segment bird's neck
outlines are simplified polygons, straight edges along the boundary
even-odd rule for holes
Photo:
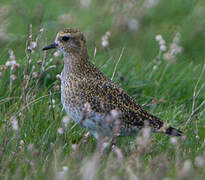
[[[65,74],[65,75],[74,74],[84,74],[85,70],[86,72],[90,67],[91,66],[91,62],[89,61],[89,57],[87,51],[86,52],[80,53],[64,53],[64,70],[63,70]]]

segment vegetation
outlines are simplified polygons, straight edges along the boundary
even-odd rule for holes
[[[175,179],[205,179],[205,83],[204,79],[205,73],[204,60],[205,56],[204,45],[205,40],[204,31],[205,24],[204,15],[205,1],[201,0],[180,1],[176,0],[169,1],[157,0],[118,0],[114,1],[80,0],[61,0],[57,1],[47,0],[39,0],[31,1],[23,0],[13,1],[0,0],[0,7],[0,158],[0,179],[164,179],[168,180]],[[88,42],[89,54],[93,62],[109,77],[115,75],[113,80],[117,82],[148,111],[158,116],[168,123],[184,132],[183,136],[179,138],[171,137],[159,134],[150,133],[149,129],[145,128],[135,137],[119,137],[116,146],[111,147],[109,141],[99,143],[86,131],[67,117],[60,102],[60,84],[59,75],[63,66],[62,57],[59,52],[43,53],[41,48],[54,40],[57,32],[65,27],[79,28],[86,35]]]

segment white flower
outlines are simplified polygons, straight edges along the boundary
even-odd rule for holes
[[[49,108],[55,108],[55,99],[51,99],[53,100],[50,102]]]
[[[33,78],[37,78],[38,76],[38,72],[33,72],[32,75]]]
[[[5,65],[7,66],[11,66],[11,61],[7,61]]]
[[[107,38],[109,36],[111,36],[111,32],[109,31],[107,31],[106,34]]]
[[[62,169],[64,172],[68,171],[68,167],[67,166],[63,166]]]
[[[169,49],[168,50],[164,55],[164,59],[167,60],[175,60],[178,54],[181,54],[183,51],[183,46],[182,48],[179,44],[180,40],[180,35],[181,37],[180,33],[177,33],[173,39],[172,43],[169,45]]]
[[[162,37],[159,33],[158,36],[157,34],[155,38],[157,42],[158,41],[162,40]]]
[[[177,143],[177,138],[175,137],[171,137],[170,139],[170,143],[174,145],[178,144]]]
[[[101,44],[104,48],[105,47],[109,46],[109,38],[111,35],[110,31],[107,31],[105,35],[101,37],[103,38],[101,38],[102,40]]]
[[[156,70],[157,69],[157,65],[154,65],[153,68],[153,70]]]
[[[166,49],[166,45],[160,45],[160,51],[166,51],[167,47]]]
[[[24,141],[22,140],[20,140],[20,145],[23,146],[24,145]]]
[[[66,125],[70,122],[70,118],[68,116],[64,116],[62,120],[62,121],[64,124],[64,125],[68,126]]]
[[[16,117],[14,116],[12,116],[10,120],[11,120],[12,129],[16,131],[18,130],[18,121]]]
[[[13,81],[15,81],[17,78],[17,76],[13,74],[10,75],[10,80]]]
[[[32,49],[33,49],[37,47],[37,43],[35,42],[31,42],[30,47]]]
[[[17,63],[16,60],[13,50],[9,50],[8,53],[9,51],[9,57],[10,61],[8,60],[5,65],[8,67],[11,66],[11,70],[14,70],[20,67],[20,64]]]
[[[100,44],[104,47],[106,47],[110,44],[109,43],[107,39],[102,39],[102,43]]]
[[[164,54],[163,58],[166,60],[171,60],[172,58],[171,54],[168,52]]]
[[[53,55],[55,56],[53,57],[57,57],[56,58],[60,56],[60,51],[56,51]]]
[[[164,39],[161,39],[159,42],[160,47],[161,45],[165,45],[166,43]]]
[[[55,99],[52,99],[52,104],[55,104]]]
[[[58,128],[58,130],[57,130],[59,135],[62,135],[64,132],[63,128]]]
[[[16,59],[14,54],[13,50],[10,49],[8,52],[9,52],[9,57],[11,61]]]
[[[61,80],[61,76],[62,75],[58,74],[56,75],[56,79]]]
[[[42,28],[38,31],[41,32],[45,31],[44,30],[44,28]]]

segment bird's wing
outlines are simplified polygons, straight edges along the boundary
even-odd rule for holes
[[[105,81],[103,82],[99,80],[87,79],[84,81],[82,81],[83,86],[88,88],[85,92],[83,89],[84,93],[84,102],[86,102],[90,103],[91,107],[92,110],[101,113],[109,113],[111,110],[116,109],[120,110],[122,113],[122,120],[127,124],[140,127],[144,127],[143,126],[146,120],[153,128],[158,129],[163,125],[163,122],[158,118],[148,113],[144,110],[121,88],[115,83],[114,83],[110,81]]]
[[[87,79],[81,81],[82,88],[81,92],[83,96],[82,96],[85,103],[87,102],[90,104],[92,111],[95,111],[99,113],[106,113],[108,114],[111,110],[116,109],[120,110],[122,114],[122,118],[121,118],[125,126],[129,127],[130,126],[137,126],[138,128],[142,128],[145,124],[145,122],[147,122],[149,126],[155,130],[156,131],[175,136],[181,136],[182,132],[174,128],[167,125],[167,123],[163,123],[159,118],[152,115],[147,112],[140,107],[126,92],[115,83],[114,83],[107,79],[104,81],[96,79],[89,79],[85,78]],[[86,89],[84,88],[82,87],[86,87]]]

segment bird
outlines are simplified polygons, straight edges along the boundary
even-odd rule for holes
[[[63,55],[64,66],[61,75],[61,100],[63,107],[70,118],[88,130],[97,139],[104,137],[113,137],[118,128],[118,136],[127,136],[138,133],[141,128],[148,127],[154,131],[173,136],[181,136],[182,132],[179,130],[168,125],[168,123],[164,122],[159,118],[144,110],[127,92],[122,89],[118,83],[114,82],[104,74],[90,61],[87,49],[86,37],[78,29],[69,28],[58,31],[55,41],[49,45],[42,48],[43,51],[51,49],[58,49]]]

